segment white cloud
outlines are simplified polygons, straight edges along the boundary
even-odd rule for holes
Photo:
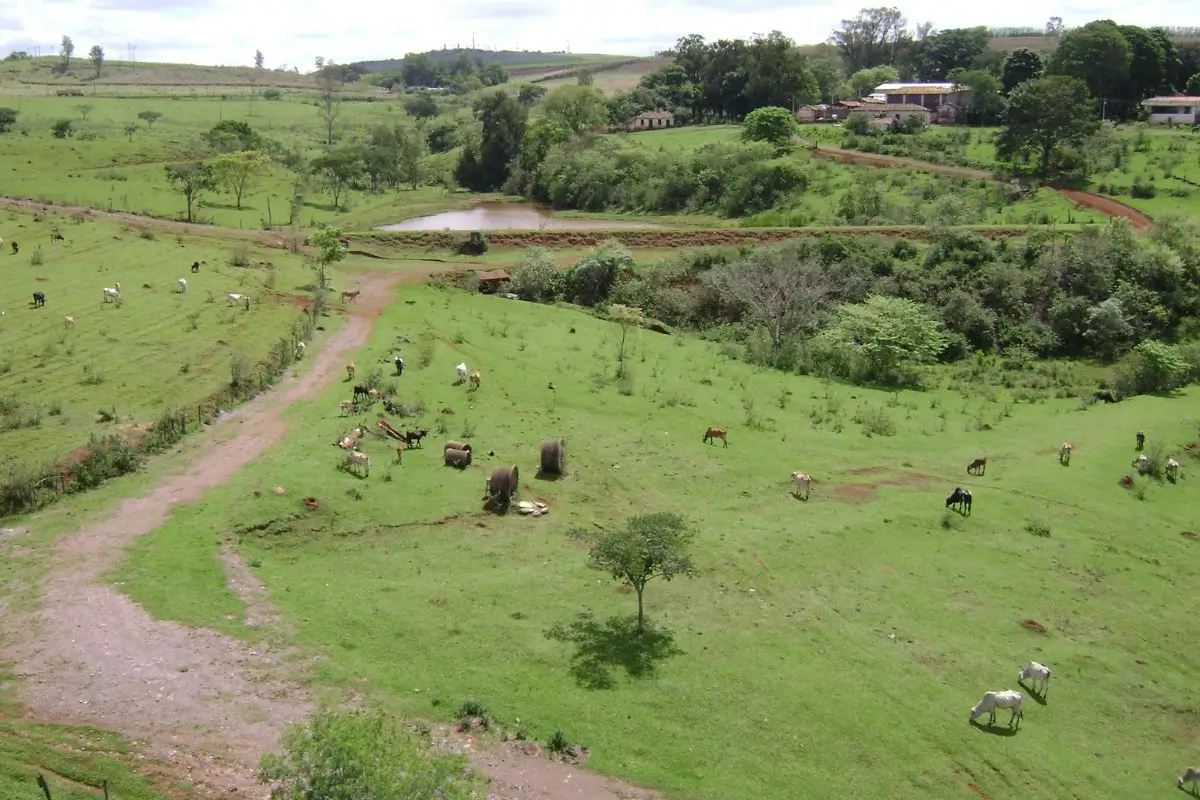
[[[0,16],[14,23],[0,27],[0,51],[38,46],[44,54],[55,50],[63,34],[71,35],[79,53],[99,43],[115,58],[125,56],[127,42],[136,44],[138,60],[251,65],[255,49],[263,50],[268,66],[295,65],[308,70],[317,54],[341,62],[402,56],[405,52],[472,44],[497,49],[564,50],[644,55],[670,46],[680,36],[696,32],[711,39],[745,37],[778,29],[803,44],[824,41],[841,20],[876,0],[763,0],[753,5],[733,0],[612,0],[556,6],[541,0],[444,0],[440,3],[406,4],[359,2],[336,4],[307,0],[0,0]],[[999,7],[976,7],[970,4],[949,5],[935,0],[899,4],[911,23],[930,21],[938,28],[975,25],[1040,27],[1051,14],[1060,14],[1069,26],[1102,17],[1141,25],[1200,23],[1193,1],[1169,0],[1135,5],[1136,19],[1118,10],[1114,0],[1092,0],[1055,8],[1028,0],[1014,0]]]

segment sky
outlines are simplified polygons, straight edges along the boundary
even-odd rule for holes
[[[484,48],[648,55],[671,46],[678,37],[695,32],[709,38],[744,38],[778,29],[801,44],[824,41],[843,18],[852,16],[864,5],[885,5],[881,0],[760,0],[748,3],[729,0],[606,0],[602,2],[555,3],[533,0],[445,0],[423,4],[355,2],[332,3],[307,0],[0,0],[0,57],[13,49],[54,54],[63,35],[70,35],[80,56],[99,43],[110,59],[166,62],[250,66],[256,49],[263,51],[267,67],[297,67],[310,72],[315,56],[344,62],[401,57],[406,53],[472,44]],[[1041,27],[1051,15],[1061,16],[1069,27],[1100,18],[1141,25],[1200,25],[1200,7],[1192,0],[1156,0],[1132,6],[1112,0],[1070,0],[1056,7],[1032,0],[1015,0],[982,7],[938,0],[897,3],[912,25],[931,21],[937,29],[981,25],[992,27]]]

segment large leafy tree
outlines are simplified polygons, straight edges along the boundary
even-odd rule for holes
[[[1109,19],[1093,22],[1064,34],[1050,61],[1048,72],[1056,75],[1071,76],[1082,80],[1093,97],[1108,98],[1123,97],[1129,78],[1132,53],[1129,43],[1118,26]]]
[[[1014,164],[1033,161],[1039,176],[1048,177],[1054,173],[1064,153],[1070,148],[1077,148],[1097,127],[1093,101],[1084,82],[1072,76],[1054,75],[1027,81],[1017,86],[1010,95],[1003,128],[996,140],[998,156]]]
[[[520,154],[524,141],[528,110],[505,90],[493,90],[475,104],[475,114],[482,124],[481,139],[465,147],[455,171],[456,181],[469,189],[482,192],[499,190],[507,180],[513,163]]]
[[[556,88],[549,92],[542,101],[543,112],[547,118],[562,123],[574,136],[602,125],[607,121],[609,109],[603,92],[591,86],[573,85],[565,85]]]
[[[1164,89],[1168,84],[1166,57],[1161,41],[1148,30],[1132,25],[1124,25],[1119,28],[1130,47],[1130,62],[1128,76],[1123,99],[1130,103],[1136,103]]]
[[[1045,67],[1044,61],[1039,53],[1027,48],[1020,48],[1009,53],[1004,60],[1001,72],[1001,84],[1002,92],[1007,95],[1018,85],[1026,81],[1039,77],[1043,74]]]
[[[970,87],[972,91],[972,101],[962,110],[964,121],[973,125],[993,125],[998,122],[1004,112],[1004,100],[1001,93],[1001,81],[990,72],[980,69],[971,70],[953,70],[947,77],[953,82]]]
[[[853,72],[866,68],[896,63],[899,52],[907,43],[906,19],[898,8],[892,7],[863,8],[855,18],[842,20],[842,27],[831,34],[830,42],[837,47],[842,56],[848,71]]]
[[[859,362],[856,371],[867,379],[887,384],[901,381],[905,372],[914,367],[934,362],[946,347],[947,339],[939,321],[918,304],[908,299],[873,295],[862,303],[841,305],[837,308],[835,321],[821,333],[821,339],[842,356]]]
[[[991,37],[987,28],[982,26],[978,27],[949,29],[928,36],[918,45],[916,53],[916,64],[919,77],[926,81],[945,81],[953,70],[970,70],[986,49]]]
[[[191,223],[194,218],[194,205],[204,192],[216,189],[217,185],[216,179],[213,169],[209,164],[202,162],[189,162],[185,163],[166,165],[165,170],[167,179],[185,198],[187,210],[186,220]]]

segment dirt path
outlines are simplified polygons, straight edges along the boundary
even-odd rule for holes
[[[302,720],[312,707],[312,695],[298,683],[304,669],[295,653],[264,645],[254,647],[214,631],[155,619],[102,578],[106,571],[118,565],[128,544],[165,523],[175,505],[196,502],[285,435],[288,427],[279,413],[291,404],[314,396],[341,376],[346,351],[363,345],[397,282],[425,278],[433,270],[363,275],[360,300],[342,328],[313,350],[308,371],[227,415],[205,437],[236,428],[236,435],[224,441],[200,444],[196,457],[182,473],[168,476],[150,493],[120,502],[109,515],[61,538],[41,591],[41,608],[28,614],[0,616],[4,637],[0,660],[12,662],[21,703],[41,721],[92,725],[118,732],[142,744],[167,773],[165,779],[183,779],[196,786],[202,797],[266,798],[268,793],[254,778],[260,754],[274,747],[286,723]],[[493,784],[488,797],[497,800],[614,800],[658,795],[511,747],[477,748],[470,739],[449,738]],[[282,624],[263,587],[230,545],[221,548],[229,585],[246,604],[246,625]]]
[[[840,148],[821,143],[818,148],[809,151],[813,156],[837,160],[843,163],[860,164],[882,167],[905,167],[948,176],[976,179],[1003,180],[1002,176],[978,169],[931,163],[904,157],[868,153]],[[1135,229],[1149,229],[1153,223],[1152,218],[1142,212],[1116,200],[1095,193],[1068,189],[1052,184],[1051,188],[1080,206],[1092,209],[1108,216],[1128,219]],[[810,147],[814,144],[811,140],[799,139],[802,143]]]

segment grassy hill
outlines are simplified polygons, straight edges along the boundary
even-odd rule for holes
[[[81,88],[92,91],[89,87],[163,88],[170,87],[245,87],[297,89],[314,87],[315,83],[310,76],[287,70],[269,69],[258,70],[252,67],[177,64],[149,62],[105,61],[99,78],[85,58],[74,58],[67,70],[61,70],[61,60],[56,57],[42,57],[0,62],[0,93],[19,91],[23,88],[43,91],[58,88]]]
[[[486,63],[499,62],[514,76],[524,76],[529,74],[583,67],[595,67],[613,63],[629,61],[632,56],[535,51],[487,50],[467,48],[455,48],[429,51],[423,54],[435,62],[452,62],[465,55],[472,60]],[[386,72],[397,71],[403,67],[404,58],[360,61],[353,64],[371,72]]]

